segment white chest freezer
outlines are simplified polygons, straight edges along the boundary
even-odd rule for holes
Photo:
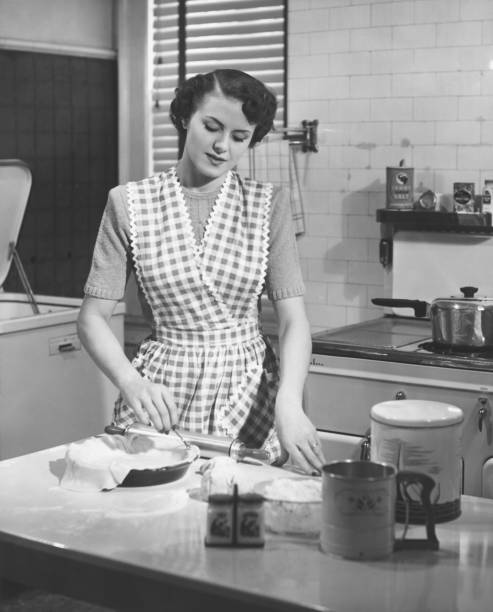
[[[77,334],[76,323],[82,299],[31,294],[28,281],[24,278],[26,293],[10,293],[3,291],[2,287],[13,259],[17,257],[15,247],[31,185],[31,174],[28,167],[19,160],[0,160],[0,460],[101,433],[110,421],[117,390],[95,365],[81,345]],[[112,330],[123,346],[125,304],[119,303],[111,320]]]

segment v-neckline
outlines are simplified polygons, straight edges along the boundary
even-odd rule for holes
[[[185,225],[185,231],[188,238],[188,242],[191,246],[195,260],[199,264],[204,255],[209,242],[210,238],[220,206],[224,204],[226,193],[231,181],[232,171],[228,172],[216,196],[205,225],[203,234],[200,240],[196,237],[193,227],[189,211],[185,200],[184,189],[176,173],[176,167],[173,167],[172,174],[176,189],[177,199]]]

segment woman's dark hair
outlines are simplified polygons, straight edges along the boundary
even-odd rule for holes
[[[277,106],[277,101],[275,96],[261,81],[242,71],[231,69],[219,69],[206,74],[199,74],[188,79],[175,90],[175,97],[171,103],[170,110],[170,118],[181,136],[186,132],[185,126],[205,95],[217,88],[226,96],[242,101],[242,110],[249,123],[256,125],[250,144],[250,148],[260,141],[272,128]]]

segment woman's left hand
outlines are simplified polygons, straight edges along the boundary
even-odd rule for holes
[[[303,411],[300,401],[293,397],[279,394],[276,400],[276,426],[280,441],[294,463],[307,473],[320,473],[325,460],[318,435],[315,427]]]

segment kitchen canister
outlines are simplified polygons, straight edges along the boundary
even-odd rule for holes
[[[412,210],[414,206],[414,169],[400,165],[397,167],[386,167],[386,206],[391,209],[406,210]]]
[[[430,497],[434,512],[435,523],[456,519],[461,513],[460,501],[462,488],[461,434],[463,418],[463,411],[458,407],[445,403],[433,401],[408,399],[387,401],[374,405],[371,409],[371,460],[389,463],[395,466],[399,471],[406,470],[428,474],[435,482]],[[396,521],[423,524],[426,520],[420,500],[420,493],[417,488],[414,493],[408,490],[404,496],[398,491],[396,506]]]

